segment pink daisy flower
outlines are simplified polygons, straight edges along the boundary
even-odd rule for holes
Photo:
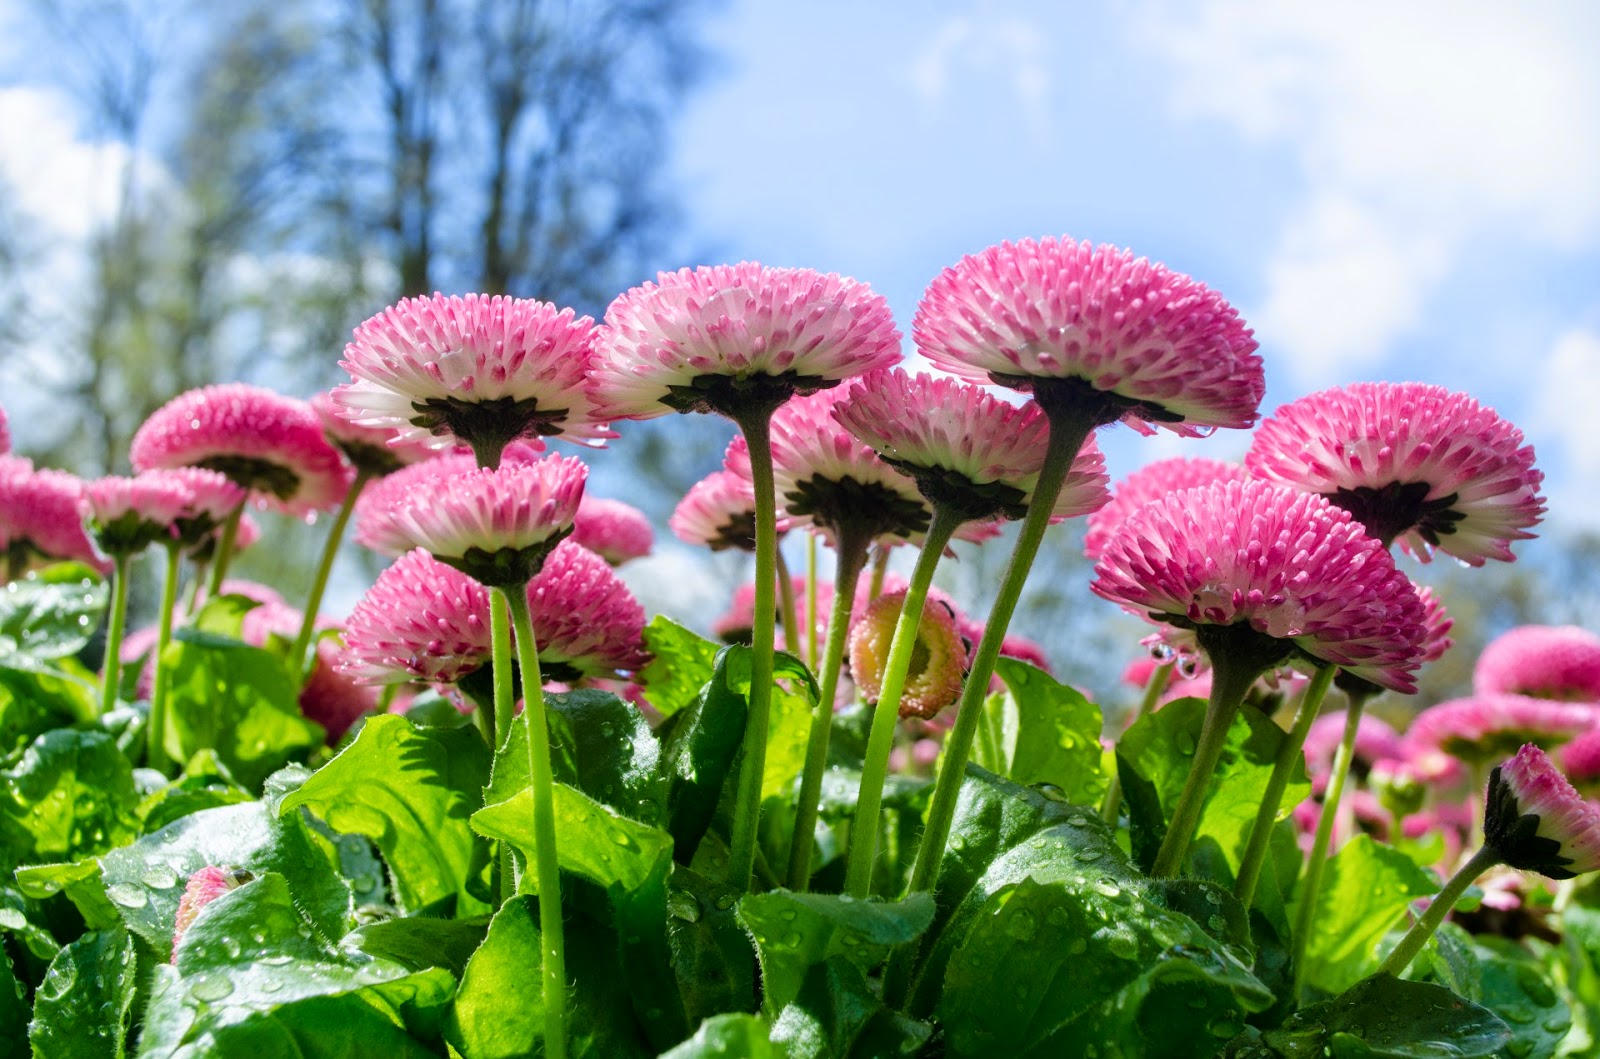
[[[678,538],[686,543],[706,546],[715,551],[730,549],[749,551],[754,549],[755,521],[755,501],[753,487],[749,479],[727,470],[719,470],[707,476],[689,489],[668,520],[669,527]],[[780,519],[780,531],[786,527]]]
[[[1248,427],[1254,423],[1265,386],[1256,342],[1234,308],[1205,285],[1115,247],[1048,238],[995,245],[948,268],[931,283],[915,315],[912,335],[919,351],[940,368],[975,381],[1033,390],[1041,379],[1077,383],[1076,391],[1101,400],[1095,417],[1104,423],[1119,417],[1146,433],[1150,421],[1182,434],[1199,435],[1217,427]]]
[[[437,448],[430,437],[427,442],[404,436],[391,427],[362,425],[344,418],[330,391],[313,395],[309,402],[319,421],[326,436],[359,471],[364,471],[371,477],[377,478],[434,456]]]
[[[1491,773],[1484,827],[1486,842],[1509,867],[1534,871],[1557,880],[1600,869],[1600,807],[1583,799],[1536,745],[1529,743]]]
[[[1313,722],[1303,745],[1307,771],[1312,781],[1314,794],[1321,794],[1328,784],[1334,756],[1342,741],[1347,714],[1342,710],[1323,715]],[[1359,718],[1351,770],[1359,779],[1379,760],[1402,758],[1404,754],[1404,745],[1398,732],[1386,722],[1364,711]]]
[[[488,585],[502,587],[525,585],[555,545],[570,532],[587,476],[587,469],[578,459],[551,456],[532,462],[507,462],[496,468],[478,468],[449,476],[432,489],[424,480],[397,501],[390,514],[394,534]]]
[[[586,677],[609,677],[641,669],[650,659],[643,646],[644,610],[602,557],[568,540],[557,546],[527,588],[530,617],[537,643],[542,679],[572,684]]]
[[[1563,748],[1561,758],[1563,767],[1570,780],[1578,787],[1591,795],[1600,794],[1600,727],[1577,736]]]
[[[1538,491],[1543,475],[1533,467],[1534,453],[1519,430],[1468,395],[1421,383],[1360,383],[1315,393],[1278,409],[1257,431],[1244,463],[1252,476],[1325,496],[1354,515],[1375,537],[1396,542],[1426,562],[1435,547],[1475,567],[1490,558],[1512,561],[1511,542],[1532,537],[1526,530],[1539,522],[1545,507]]]
[[[401,556],[411,549],[413,543],[407,533],[396,526],[393,517],[401,501],[408,495],[442,495],[451,477],[477,470],[477,460],[470,453],[450,453],[404,467],[372,483],[357,499],[353,514],[355,525],[353,539],[357,544],[391,558]]]
[[[221,472],[271,506],[298,517],[339,505],[349,486],[353,470],[326,439],[315,414],[307,404],[245,383],[208,386],[179,395],[150,416],[134,435],[129,455],[136,471],[193,466]]]
[[[962,639],[953,610],[930,599],[925,603],[910,667],[906,675],[898,713],[902,717],[931,718],[959,697],[966,669],[967,647]],[[904,591],[878,596],[852,626],[848,642],[852,679],[866,700],[875,703],[880,695],[894,633],[906,595]]]
[[[1510,693],[1539,698],[1586,702],[1600,702],[1600,636],[1577,626],[1524,625],[1510,630],[1488,644],[1478,658],[1473,675],[1474,690],[1480,693]]]
[[[867,541],[880,537],[906,539],[926,531],[931,513],[915,481],[880,459],[876,453],[839,425],[833,414],[845,395],[842,390],[831,390],[789,401],[772,416],[771,435],[775,485],[779,505],[794,526],[816,526],[830,543],[847,527],[861,530],[863,550]],[[747,466],[748,448],[730,445],[734,453],[742,452]]]
[[[376,708],[379,696],[372,688],[356,681],[340,667],[344,653],[334,638],[318,636],[315,659],[297,699],[302,715],[324,727],[329,745],[336,743],[356,720]],[[287,643],[292,642],[299,633],[303,620],[302,611],[285,603],[272,589],[246,582],[224,582],[224,591],[260,599],[261,605],[244,614],[241,632],[244,642],[264,647],[273,636]],[[338,627],[335,622],[319,616],[315,626],[319,632]]]
[[[1411,692],[1424,632],[1422,606],[1409,580],[1396,569],[1388,553],[1345,513],[1316,495],[1297,493],[1258,482],[1226,482],[1182,491],[1153,502],[1130,515],[1100,555],[1092,591],[1154,622],[1200,627],[1243,625],[1282,644],[1286,658],[1292,648],[1387,688]]]
[[[364,684],[391,684],[418,681],[451,684],[489,662],[492,652],[489,624],[489,592],[483,585],[418,548],[404,554],[380,575],[348,617],[342,635],[346,650],[337,664],[341,673]]]
[[[653,527],[642,511],[624,502],[585,494],[580,503],[575,517],[572,541],[601,556],[606,562],[615,567],[650,554],[654,540]]]
[[[106,477],[86,483],[80,508],[91,535],[105,554],[116,556],[137,553],[159,538],[172,536],[175,522],[188,511],[190,492],[180,483],[159,475],[147,474],[136,478]]]
[[[442,448],[465,442],[488,465],[511,440],[544,435],[594,444],[614,436],[594,411],[584,385],[594,352],[593,320],[536,300],[471,294],[464,297],[436,295],[404,299],[358,326],[341,362],[354,381],[331,392],[344,417],[363,426],[388,428],[407,441]]]
[[[109,564],[99,555],[84,528],[81,507],[85,486],[82,480],[67,473],[50,469],[35,471],[27,460],[0,456],[0,552],[12,557],[13,565],[21,565],[35,557],[51,560],[79,560],[103,572],[109,570]]]
[[[1553,748],[1600,725],[1600,710],[1592,706],[1550,701],[1509,694],[1484,694],[1440,703],[1417,714],[1407,731],[1406,740],[1414,753],[1436,750],[1466,761],[1485,762],[1503,757],[1526,742]]]
[[[187,548],[191,548],[213,537],[232,512],[247,500],[248,492],[221,472],[195,467],[148,470],[139,475],[140,479],[167,483],[182,491],[186,500],[183,509],[173,521],[173,528],[180,543]],[[244,547],[246,520],[242,520],[235,544],[236,550]]]
[[[1093,561],[1099,557],[1107,542],[1126,518],[1145,504],[1176,491],[1221,482],[1245,480],[1246,472],[1241,465],[1208,458],[1174,457],[1151,463],[1131,474],[1115,486],[1108,502],[1087,516],[1084,554]]]
[[[221,866],[206,866],[193,873],[187,881],[176,915],[172,945],[174,950],[171,962],[175,965],[177,961],[177,949],[182,938],[204,907],[234,889],[253,879],[253,875],[247,871]]]
[[[0,457],[10,453],[12,449],[12,440],[5,411],[0,407]]]
[[[628,290],[611,303],[599,332],[590,392],[602,416],[612,419],[644,419],[676,410],[730,414],[746,407],[775,406],[791,396],[828,388],[845,378],[900,360],[900,338],[886,301],[865,284],[833,274],[746,262],[659,274],[656,281]]]
[[[911,476],[931,502],[951,504],[977,518],[1021,518],[1030,502],[1043,466],[1049,431],[1048,420],[1036,404],[1010,405],[977,386],[951,379],[893,369],[870,372],[850,386],[848,395],[831,407],[833,417],[890,465]],[[1057,518],[1075,517],[1095,510],[1108,499],[1104,461],[1091,434],[1077,456],[1052,511]]]

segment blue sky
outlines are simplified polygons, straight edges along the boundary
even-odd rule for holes
[[[924,286],[943,267],[1000,239],[1064,234],[1127,246],[1220,289],[1256,328],[1270,383],[1265,410],[1325,386],[1363,379],[1419,379],[1470,392],[1520,426],[1535,445],[1547,480],[1551,526],[1600,527],[1600,240],[1600,13],[1593,4],[1369,3],[1318,5],[1203,0],[1119,5],[1000,2],[859,5],[825,0],[786,5],[743,0],[709,21],[709,44],[722,60],[684,117],[675,170],[685,189],[692,232],[719,256],[839,271],[869,282],[889,299],[906,332]],[[1190,443],[1103,432],[1114,476]],[[1222,457],[1239,453],[1247,439],[1222,433],[1192,449]]]

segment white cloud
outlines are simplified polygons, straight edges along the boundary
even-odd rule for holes
[[[1600,406],[1600,332],[1573,328],[1560,336],[1544,360],[1528,434],[1535,442],[1541,465],[1548,463],[1561,467],[1564,473],[1547,479],[1549,510],[1564,521],[1581,521],[1591,525],[1600,524],[1600,496],[1594,486],[1600,482],[1600,433],[1594,429],[1594,418]]]
[[[1045,123],[1051,78],[1046,59],[1046,39],[1037,26],[1017,17],[991,17],[981,13],[977,16],[956,15],[944,20],[910,64],[910,83],[930,114],[949,100],[953,80],[979,73],[990,74],[997,72],[1009,78],[1009,84],[1030,123],[1039,128]]]
[[[1580,2],[1518,5],[1452,0],[1354,0],[1341,4],[1287,4],[1266,0],[1204,0],[1195,8],[1155,7],[1141,25],[1141,35],[1175,62],[1171,107],[1182,116],[1223,121],[1248,139],[1288,146],[1304,175],[1304,194],[1287,219],[1267,272],[1264,302],[1251,314],[1264,341],[1293,358],[1305,386],[1327,381],[1330,359],[1374,363],[1412,326],[1470,238],[1505,233],[1558,250],[1582,248],[1600,231],[1600,72],[1591,60],[1600,10]]]

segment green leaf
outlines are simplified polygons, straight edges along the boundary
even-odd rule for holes
[[[26,897],[38,901],[44,901],[63,893],[75,906],[90,930],[101,930],[118,925],[121,921],[117,908],[107,896],[98,861],[91,857],[75,862],[29,866],[17,869],[16,876],[19,888]]]
[[[101,622],[109,597],[108,585],[91,567],[75,562],[54,565],[7,584],[0,594],[0,665],[17,666],[76,655],[89,642]]]
[[[445,1028],[446,1040],[467,1059],[513,1059],[544,1054],[541,944],[536,899],[523,895],[510,898],[491,921],[487,937],[468,963]],[[565,927],[566,972],[569,984],[568,1015],[568,1054],[575,1059],[626,1059],[651,1055],[635,1024],[616,964],[614,939],[605,928],[581,915],[568,916]]]
[[[231,782],[223,770],[211,771],[196,767],[206,761],[207,755],[203,752],[190,759],[184,776],[144,797],[138,811],[146,831],[157,830],[182,817],[202,810],[251,801],[253,797],[249,792]]]
[[[276,814],[261,802],[208,809],[185,816],[128,846],[109,851],[100,861],[107,895],[130,930],[149,943],[163,960],[170,955],[176,912],[189,875],[206,866],[242,868],[258,874],[279,873],[324,939],[339,939],[350,929],[353,912],[349,885],[338,875],[335,853],[321,837],[313,834],[298,813]]]
[[[489,922],[486,916],[463,921],[421,917],[407,917],[380,921],[359,928],[342,939],[341,947],[360,951],[398,964],[414,971],[441,966],[459,978],[473,953],[484,940]]]
[[[776,1047],[771,1043],[766,1023],[757,1016],[740,1013],[715,1015],[702,1022],[694,1035],[669,1051],[661,1055],[659,1059],[728,1059],[736,1056],[742,1059],[791,1059],[782,1048]]]
[[[27,1031],[30,1017],[25,987],[18,977],[9,955],[4,946],[0,946],[0,1053],[19,1056],[27,1053]]]
[[[1169,889],[1150,890],[1098,816],[971,767],[961,794],[939,888],[940,911],[913,996],[912,1015],[937,1009],[951,1055],[1074,1055],[1092,1042],[1125,1041],[1129,1054],[1207,1055],[1240,1029],[1246,1014],[1267,1008],[1274,998],[1244,965],[1248,953],[1213,937],[1193,919],[1166,906],[1175,900]],[[1223,905],[1205,900],[1199,899],[1221,923],[1211,928],[1226,938],[1237,930]]]
[[[651,705],[665,718],[696,703],[701,689],[710,678],[720,647],[664,616],[658,615],[644,628],[644,642],[653,659],[640,674],[640,682],[644,685]]]
[[[883,961],[891,947],[909,943],[921,935],[932,921],[935,906],[930,895],[917,892],[896,903],[855,900],[847,895],[805,894],[779,890],[745,897],[738,907],[738,919],[754,940],[760,960],[764,986],[764,1008],[774,1015],[796,998],[809,969],[835,956],[854,964],[865,974]]]
[[[1102,772],[1102,749],[1099,741],[1103,723],[1100,709],[1074,688],[1060,683],[1036,667],[1014,659],[1000,658],[995,671],[1006,686],[1006,694],[990,697],[982,723],[988,724],[993,738],[975,743],[974,762],[1021,785],[1049,784],[1059,789],[1067,801],[1082,805],[1098,805],[1105,793],[1108,777]]]
[[[562,869],[589,879],[602,887],[632,890],[642,886],[654,875],[664,872],[673,847],[670,834],[623,816],[568,784],[559,783],[553,788],[558,860]],[[487,837],[511,842],[532,861],[536,854],[531,790],[524,790],[508,801],[488,806],[471,815],[472,828]],[[523,889],[536,886],[536,873],[530,871],[523,876]]]
[[[1406,907],[1414,900],[1438,891],[1438,883],[1404,854],[1374,841],[1369,835],[1358,835],[1328,860],[1302,970],[1302,981],[1329,994],[1342,992],[1377,968],[1377,944],[1398,922]]]
[[[681,865],[673,863],[666,900],[668,937],[676,988],[691,1023],[719,1012],[745,1010],[752,1006],[755,992],[756,956],[749,937],[737,920],[737,900],[742,894],[721,882],[712,881]]]
[[[56,729],[41,736],[31,744],[15,767],[0,773],[0,868],[8,870],[22,861],[72,860],[122,844],[137,833],[137,797],[129,761],[119,752],[113,739],[102,732]]]
[[[38,910],[33,907],[18,888],[0,885],[0,932],[13,934],[33,957],[47,961],[53,959],[59,952],[61,947],[49,930],[35,922],[30,916],[38,917]]]
[[[1329,1055],[1346,1059],[1437,1059],[1440,1055],[1472,1059],[1495,1055],[1511,1038],[1506,1026],[1496,1015],[1459,997],[1440,986],[1397,979],[1384,973],[1366,979],[1335,999],[1301,1010],[1277,1030],[1264,1034],[1262,1040],[1277,1055],[1287,1057]]]
[[[485,857],[468,823],[488,779],[488,751],[475,729],[418,728],[402,716],[386,715],[371,717],[353,742],[282,801],[283,813],[304,806],[339,833],[366,835],[378,846],[394,875],[398,901],[410,912],[436,906],[447,915],[452,905],[458,919],[488,911],[488,904],[475,894],[482,882]]]
[[[53,667],[11,668],[0,665],[0,757],[55,728],[90,721],[97,707],[96,691],[89,682]]]
[[[188,625],[190,629],[237,641],[244,641],[243,628],[245,615],[261,606],[260,601],[241,594],[226,594],[206,601]]]
[[[212,748],[233,776],[246,787],[256,790],[270,772],[324,744],[324,729],[300,715],[297,684],[282,663],[268,651],[212,634],[181,630],[162,656],[170,675],[169,705],[170,721],[165,748],[175,760],[186,761],[196,752]]]
[[[775,1017],[770,1040],[781,1045],[788,1059],[877,1059],[884,1056],[908,1055],[918,1050],[931,1035],[931,1026],[887,1009],[869,986],[859,965],[841,957],[832,957],[808,970],[798,995]]]
[[[51,964],[37,995],[28,1035],[36,1056],[95,1059],[107,1056],[122,1057],[135,994],[137,965],[133,938],[119,926],[113,930],[89,932],[62,949]]]
[[[1123,736],[1117,746],[1117,761],[1129,807],[1135,858],[1147,870],[1165,834],[1167,823],[1191,770],[1207,704],[1198,699],[1183,699],[1169,704],[1136,722]],[[1196,845],[1209,838],[1217,843],[1231,872],[1235,871],[1264,795],[1279,748],[1288,735],[1258,710],[1242,709],[1233,722],[1210,785],[1195,838]],[[1311,792],[1302,762],[1296,765],[1281,800],[1280,819]]]
[[[791,792],[804,766],[813,708],[820,695],[820,690],[805,663],[793,656],[779,650],[774,656],[774,678],[788,678],[790,684],[776,683],[771,698],[769,727],[763,773],[762,799],[782,797],[792,800]],[[751,686],[751,656],[747,648],[729,655],[727,678],[729,686],[748,703]]]
[[[208,1055],[415,1056],[438,1054],[433,1046],[455,983],[450,973],[438,968],[413,974],[397,964],[339,953],[319,938],[299,909],[289,883],[277,873],[267,873],[206,905],[184,936],[175,957],[176,973],[162,967],[147,1017],[142,1054]]]
[[[667,779],[661,772],[661,747],[640,710],[609,692],[582,690],[545,696],[554,778],[646,824],[659,825],[666,819]],[[529,785],[527,727],[520,719],[513,723],[509,738],[496,755],[492,777],[483,798],[485,805],[508,800]]]
[[[1536,959],[1506,939],[1484,939],[1502,943],[1491,947],[1482,943],[1475,948],[1481,967],[1482,1005],[1504,1021],[1511,1033],[1511,1040],[1505,1045],[1506,1053],[1519,1059],[1549,1059],[1556,1054],[1572,1027],[1572,1012],[1568,1004],[1559,994]]]
[[[692,705],[676,720],[663,749],[662,768],[669,780],[668,827],[675,841],[675,859],[688,864],[712,822],[723,785],[731,781],[746,726],[748,707],[745,697],[731,686],[729,670],[732,659],[749,648],[730,646],[717,653],[713,672],[702,687]]]

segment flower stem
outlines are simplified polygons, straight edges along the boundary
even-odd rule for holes
[[[1151,872],[1151,878],[1169,878],[1178,874],[1199,823],[1212,778],[1228,737],[1230,727],[1240,708],[1245,693],[1262,671],[1259,667],[1241,663],[1225,654],[1209,652],[1213,670],[1213,684],[1194,758]]]
[[[963,520],[959,512],[942,505],[936,505],[894,630],[869,733],[850,836],[844,892],[855,897],[866,897],[870,891],[881,815],[881,801],[903,690],[919,632],[926,597],[934,572],[951,537]]]
[[[100,717],[110,712],[117,701],[121,670],[120,653],[126,618],[130,556],[124,553],[114,555],[113,591],[110,606],[103,664],[103,684]]]
[[[208,598],[215,598],[221,594],[221,588],[230,564],[245,506],[242,501],[228,516],[224,524],[221,538],[217,546],[211,572],[208,593]]]
[[[165,736],[167,717],[167,675],[164,654],[171,637],[179,574],[179,548],[174,542],[166,545],[167,556],[164,573],[163,592],[158,622],[158,634],[153,656],[154,666],[147,733],[147,764],[151,768],[165,773],[169,764],[166,753]]]
[[[1500,854],[1489,846],[1485,846],[1470,858],[1451,878],[1433,899],[1424,913],[1408,931],[1380,967],[1378,972],[1399,976],[1429,939],[1466,889],[1483,873],[1501,862]]]
[[[1292,964],[1298,977],[1305,952],[1311,923],[1314,918],[1320,886],[1330,847],[1332,834],[1352,762],[1361,717],[1368,695],[1357,692],[1349,694],[1344,731],[1334,758],[1313,842],[1299,887],[1298,908],[1292,935]]]
[[[1169,661],[1156,666],[1148,680],[1133,722],[1137,723],[1152,712],[1169,683],[1175,664]],[[1119,774],[1113,771],[1101,809],[1102,819],[1114,826],[1119,818],[1122,791]]]
[[[911,890],[930,890],[934,888],[976,729],[1005,634],[1049,522],[1061,488],[1078,453],[1093,427],[1093,419],[1052,416],[1047,452],[1029,507],[966,681],[953,729],[945,741],[944,757],[930,806],[911,881]]]
[[[879,544],[874,548],[873,553],[871,575],[867,602],[871,602],[881,595],[886,576],[887,568],[892,548],[885,544]]]
[[[494,731],[497,742],[491,749],[497,752],[508,738],[515,715],[515,698],[513,686],[511,656],[512,652],[509,608],[506,599],[507,593],[493,592],[490,599],[491,662],[492,666]]]
[[[786,886],[792,891],[805,892],[809,885],[813,840],[819,809],[820,790],[826,765],[835,702],[856,585],[865,563],[870,536],[856,525],[848,525],[838,529],[835,592],[822,665],[819,699],[814,709],[791,844]],[[815,605],[815,592],[808,592],[810,609]],[[814,655],[815,619],[811,623]]]
[[[751,679],[743,759],[739,776],[730,844],[729,884],[741,890],[749,890],[755,860],[773,685],[775,605],[774,598],[777,556],[775,494],[770,437],[771,408],[759,408],[736,418],[748,445],[755,502],[755,593],[751,656]]]
[[[523,585],[506,590],[494,591],[507,604],[514,628],[524,703],[523,718],[527,726],[530,785],[533,805],[534,855],[538,894],[543,982],[545,1056],[560,1059],[566,1055],[566,984],[560,878],[553,798],[553,779],[549,739],[536,642]]]
[[[791,575],[781,548],[776,548],[774,553],[777,588],[782,610],[782,621],[785,650],[792,655],[798,656],[800,652],[800,628],[798,608]]]
[[[357,499],[371,479],[371,471],[362,468],[357,473],[331,526],[314,578],[303,616],[302,623],[290,655],[294,669],[297,685],[303,685],[307,672],[306,655],[312,639],[319,610],[329,576]]]
[[[818,652],[817,617],[817,535],[813,533],[806,533],[806,626],[807,630],[806,643],[807,651],[805,657],[807,664],[815,671],[819,665]],[[836,569],[835,581],[841,580]]]
[[[1295,764],[1303,760],[1303,745],[1337,669],[1334,665],[1324,665],[1318,669],[1302,695],[1292,728],[1281,745],[1241,860],[1233,893],[1247,909],[1251,904],[1265,860],[1283,796]]]

